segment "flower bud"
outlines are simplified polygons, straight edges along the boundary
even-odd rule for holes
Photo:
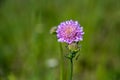
[[[68,49],[73,52],[75,52],[79,51],[79,48],[77,43],[72,43],[68,45]]]
[[[50,30],[50,34],[56,34],[57,27],[52,27]]]

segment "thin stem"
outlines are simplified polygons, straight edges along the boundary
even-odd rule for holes
[[[72,80],[73,74],[73,58],[71,58],[70,61],[70,71],[71,69],[70,74],[70,80]]]
[[[63,50],[61,42],[60,45],[60,53],[61,51],[60,58],[60,64],[61,62],[60,71],[60,80],[64,80],[64,68],[63,55]]]

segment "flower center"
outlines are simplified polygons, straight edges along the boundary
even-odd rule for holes
[[[73,32],[73,29],[69,27],[67,27],[65,31],[66,34],[69,35]]]

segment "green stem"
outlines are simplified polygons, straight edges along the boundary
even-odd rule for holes
[[[61,62],[60,71],[60,80],[64,80],[64,68],[63,55],[63,50],[61,42],[60,45],[60,52],[61,50],[60,59],[60,64]]]
[[[72,80],[73,74],[73,58],[70,58],[70,71],[71,69],[70,74],[70,80]]]

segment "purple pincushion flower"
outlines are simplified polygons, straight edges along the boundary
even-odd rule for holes
[[[58,40],[60,42],[65,42],[69,44],[73,43],[74,42],[78,42],[83,40],[83,36],[84,32],[83,31],[83,27],[81,27],[79,23],[77,21],[69,20],[70,21],[66,21],[59,24],[61,25],[58,25],[58,27],[56,31]]]

